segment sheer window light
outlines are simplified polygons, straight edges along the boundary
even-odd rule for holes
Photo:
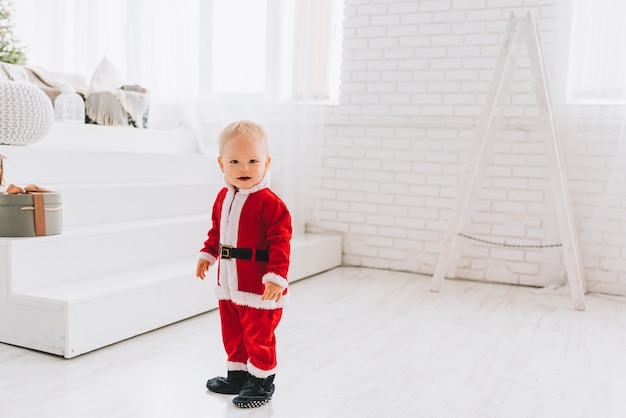
[[[212,15],[212,66],[211,93],[263,93],[266,89],[266,79],[265,74],[266,64],[267,2],[260,0],[214,0]]]
[[[574,0],[572,17],[568,74],[568,102],[575,104],[626,104],[626,55],[622,53],[623,46],[626,42],[626,27],[623,23],[623,17],[626,13],[626,3],[622,0]]]
[[[338,98],[341,34],[342,0],[186,0],[182,2],[162,0],[21,0],[15,3],[16,33],[26,47],[30,65],[43,67],[52,71],[83,74],[88,85],[96,66],[105,55],[110,60],[128,84],[138,84],[149,89],[153,101],[173,101],[207,99],[216,96],[261,96],[269,100],[327,101]]]

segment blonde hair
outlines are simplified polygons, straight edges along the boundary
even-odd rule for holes
[[[269,146],[266,134],[262,126],[254,122],[247,120],[239,120],[231,123],[225,127],[224,127],[219,136],[219,153],[222,154],[223,148],[228,139],[237,136],[241,136],[252,135],[257,137],[260,141],[262,145],[269,154]]]

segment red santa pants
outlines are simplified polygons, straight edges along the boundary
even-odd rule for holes
[[[223,343],[229,362],[247,365],[248,372],[260,378],[264,378],[274,373],[277,364],[276,355],[276,343],[275,330],[282,316],[282,309],[267,310],[237,305],[229,300],[219,300],[219,309],[221,320]]]

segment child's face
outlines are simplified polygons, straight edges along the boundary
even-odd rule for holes
[[[218,162],[222,171],[225,175],[228,182],[239,189],[247,189],[256,185],[261,181],[269,166],[270,160],[267,150],[259,139],[254,135],[242,135],[229,138],[224,144],[221,155],[218,158]]]

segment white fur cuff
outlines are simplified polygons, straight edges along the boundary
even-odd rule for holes
[[[247,364],[243,363],[227,361],[226,364],[226,369],[229,371],[247,371]]]
[[[209,262],[210,266],[212,266],[215,264],[216,260],[216,258],[207,252],[201,251],[199,254],[198,258]]]
[[[274,273],[269,272],[265,274],[262,279],[262,283],[264,284],[270,282],[278,285],[282,287],[283,288],[287,288],[288,286],[288,280]]]
[[[248,372],[252,375],[258,378],[263,379],[268,377],[276,373],[276,368],[274,368],[270,370],[263,370],[259,368],[254,366],[249,360],[248,362]]]

